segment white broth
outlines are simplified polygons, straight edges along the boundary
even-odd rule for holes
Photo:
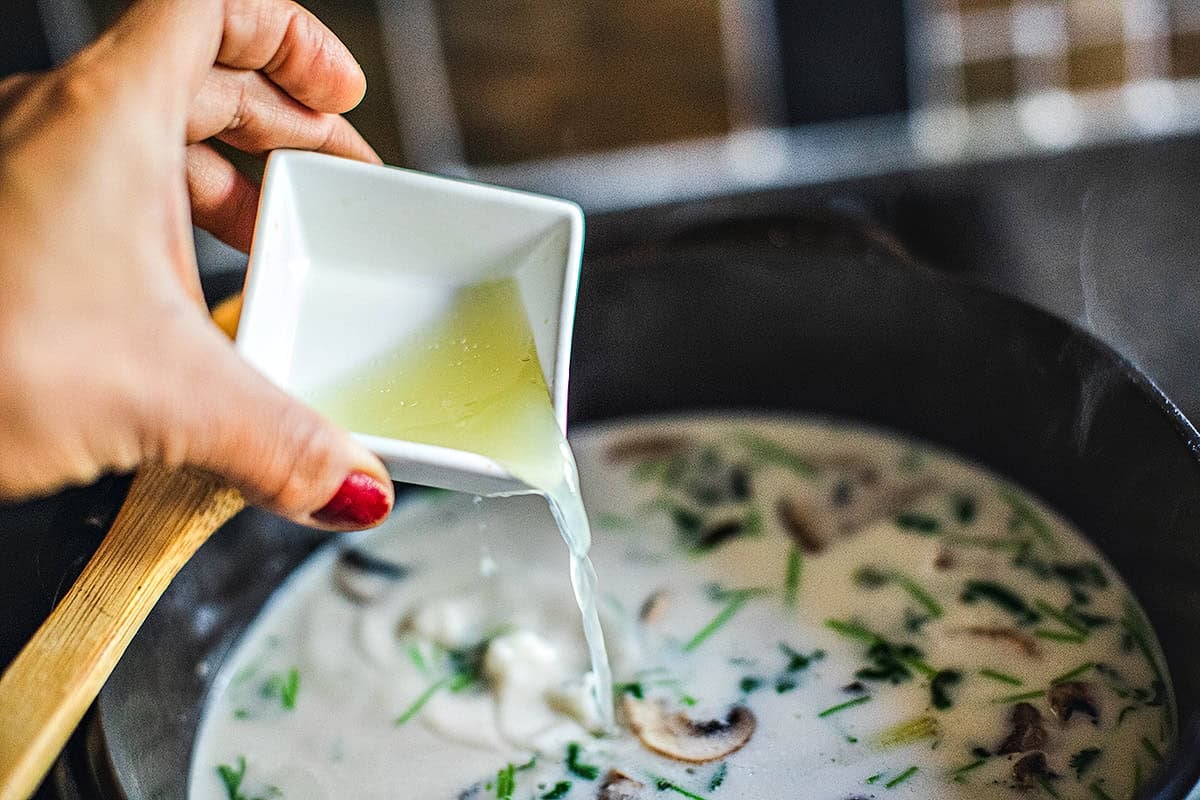
[[[321,551],[278,592],[221,669],[198,732],[189,784],[190,800],[281,798],[569,798],[975,798],[980,797],[1129,798],[1171,749],[1175,738],[1173,701],[1157,643],[1121,579],[1087,540],[1036,499],[979,468],[899,438],[826,422],[730,417],[678,419],[595,428],[572,438],[594,535],[600,614],[616,683],[617,731],[605,734],[590,697],[587,650],[555,524],[540,497],[481,499],[424,490],[400,506],[382,529]]]

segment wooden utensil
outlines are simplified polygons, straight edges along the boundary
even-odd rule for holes
[[[112,527],[74,585],[0,678],[0,800],[23,800],[31,796],[135,634],[172,579],[206,539],[246,504],[240,493],[210,474],[189,468],[172,470],[157,465],[141,468]]]

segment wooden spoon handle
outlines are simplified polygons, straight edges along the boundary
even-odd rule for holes
[[[190,469],[173,470],[151,465],[139,471],[115,523],[73,586],[0,678],[0,800],[23,800],[32,794],[145,619],[174,576],[206,539],[245,505],[241,494],[209,474]]]

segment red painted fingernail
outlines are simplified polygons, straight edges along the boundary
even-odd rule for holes
[[[332,499],[322,508],[312,515],[314,519],[327,524],[341,526],[367,526],[380,522],[388,513],[390,509],[389,495],[385,488],[377,479],[363,472],[353,472],[345,479]]]

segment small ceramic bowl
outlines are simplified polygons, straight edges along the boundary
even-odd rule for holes
[[[513,277],[526,310],[559,425],[565,430],[570,347],[583,237],[583,214],[574,202],[308,152],[272,152],[267,164],[236,343],[243,356],[275,383],[300,398],[365,366],[404,338],[432,322],[457,289],[471,283]],[[365,430],[353,433],[383,460],[394,480],[486,494],[519,492],[526,487],[493,460],[470,452],[382,437]]]

